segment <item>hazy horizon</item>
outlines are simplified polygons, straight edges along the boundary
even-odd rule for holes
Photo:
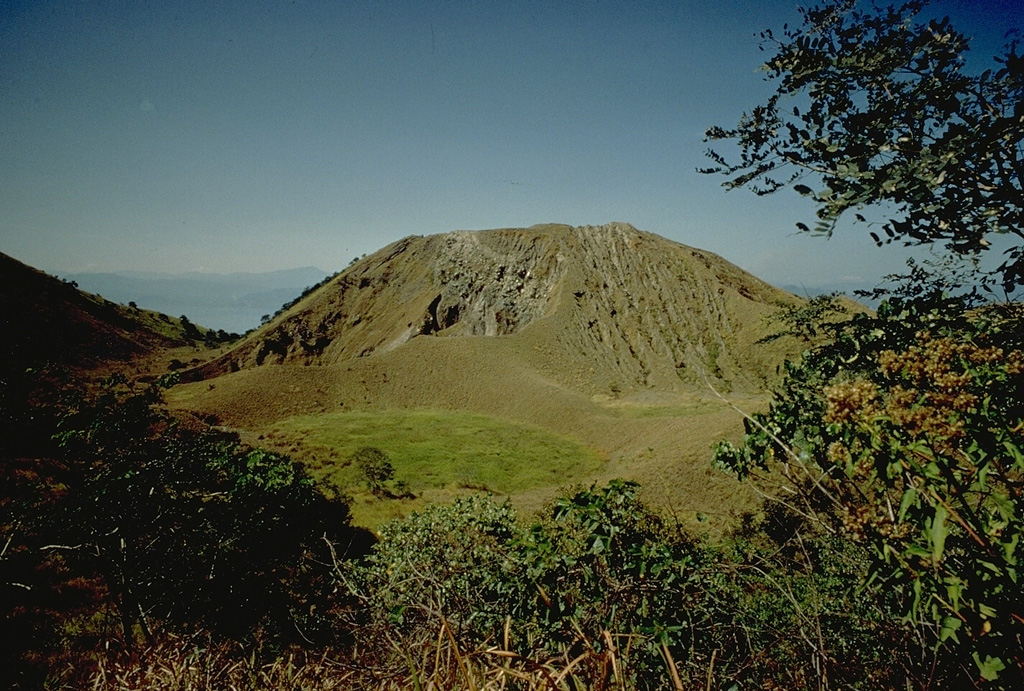
[[[814,286],[840,282],[870,282],[902,268],[906,250],[875,247],[864,228],[841,227],[830,242],[797,235],[794,224],[813,216],[807,201],[788,191],[763,199],[741,190],[726,194],[720,180],[694,171],[706,164],[702,134],[709,125],[730,125],[772,90],[756,70],[766,54],[758,51],[757,31],[799,21],[795,1],[486,3],[468,2],[267,2],[218,4],[5,2],[0,8],[0,75],[6,88],[0,111],[0,251],[50,273],[138,271],[236,273],[315,266],[329,273],[404,236],[556,222],[580,226],[618,221],[714,252],[771,283]],[[936,1],[931,13],[951,15],[954,26],[974,38],[973,60],[986,67],[1008,28],[1024,25],[1024,2]]]

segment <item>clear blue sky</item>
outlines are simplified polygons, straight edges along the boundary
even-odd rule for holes
[[[808,221],[812,211],[792,192],[759,199],[746,191],[724,192],[720,179],[696,174],[706,162],[702,134],[710,124],[731,125],[770,91],[756,70],[762,58],[754,34],[796,20],[796,0],[501,2],[496,0],[183,2],[0,0],[0,250],[50,273],[121,270],[252,272],[311,265],[330,271],[405,235],[561,222],[576,225],[623,221],[681,242],[713,251],[772,282],[818,286],[841,280],[870,281],[902,266],[902,251],[875,248],[863,228],[847,229],[829,242],[794,235],[794,222]],[[935,6],[976,40],[976,55],[987,61],[1009,27],[1024,25],[1024,1],[944,0]]]

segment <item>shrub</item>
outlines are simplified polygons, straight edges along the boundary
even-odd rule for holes
[[[368,489],[377,497],[385,497],[391,494],[387,487],[387,483],[394,479],[394,468],[385,452],[375,447],[362,447],[355,452],[351,458],[362,473]]]
[[[499,504],[482,495],[465,497],[450,505],[435,504],[385,527],[365,564],[341,563],[336,573],[343,588],[357,598],[362,607],[353,612],[353,624],[361,645],[363,664],[374,664],[398,671],[406,669],[406,654],[414,657],[431,646],[442,624],[461,641],[478,642],[500,628],[505,613],[498,593],[509,572],[510,545],[518,530],[515,513],[507,504]],[[403,657],[394,660],[391,642],[396,637],[402,640]]]
[[[59,424],[57,437],[66,471],[60,479],[62,491],[32,519],[41,543],[57,547],[71,572],[100,578],[121,623],[122,643],[131,647],[139,630],[151,641],[154,621],[178,630],[202,627],[233,637],[246,637],[259,630],[272,639],[332,638],[331,623],[322,617],[332,606],[325,583],[330,573],[326,538],[345,545],[358,535],[349,525],[348,505],[342,498],[326,495],[298,464],[281,455],[242,446],[234,436],[186,428],[155,407],[160,400],[159,383],[136,392],[123,378],[114,378],[96,399],[80,395]]]
[[[951,653],[940,658],[958,684],[979,677],[1008,687],[1020,683],[1024,668],[1021,644],[1024,628],[1017,546],[1024,532],[1024,337],[1019,304],[984,304],[976,288],[951,286],[949,272],[938,278],[917,266],[879,307],[877,315],[859,314],[834,328],[835,339],[807,353],[800,363],[787,365],[787,377],[768,413],[750,418],[742,445],[721,444],[716,460],[743,476],[755,471],[778,468],[797,500],[799,510],[818,521],[824,530],[868,544],[874,558],[865,586],[900,593],[904,620],[914,628],[924,647],[939,646]]]

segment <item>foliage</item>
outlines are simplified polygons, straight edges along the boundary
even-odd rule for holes
[[[184,333],[184,337],[191,340],[199,340],[202,338],[202,334],[196,325],[192,323],[186,315],[180,315],[179,321]]]
[[[498,605],[495,584],[505,579],[510,540],[518,533],[515,512],[506,504],[498,504],[483,495],[471,495],[448,505],[431,505],[401,521],[394,521],[382,530],[379,541],[364,565],[349,564],[339,573],[346,585],[359,595],[364,604],[362,625],[364,637],[378,636],[392,628],[406,636],[410,645],[435,634],[438,621],[442,619],[461,635],[473,630],[488,631],[504,618]]]
[[[200,606],[187,615],[200,617],[193,626],[175,627],[188,635],[174,639],[156,631],[141,653],[101,653],[99,670],[81,667],[77,673],[97,689],[115,684],[163,687],[218,679],[255,688],[282,688],[299,681],[311,687],[425,688],[432,682],[437,688],[554,688],[634,689],[748,686],[825,689],[831,677],[851,688],[904,687],[909,666],[899,655],[907,648],[876,599],[858,596],[853,587],[866,567],[863,548],[846,540],[799,537],[790,518],[776,513],[734,540],[719,547],[695,539],[668,524],[638,501],[636,485],[618,480],[602,487],[578,488],[555,500],[534,524],[521,524],[510,507],[482,496],[466,497],[451,505],[434,505],[382,529],[380,540],[362,563],[340,558],[340,546],[323,561],[333,564],[335,580],[285,579],[304,606],[313,602],[334,628],[352,632],[352,646],[316,654],[309,620],[293,619],[304,632],[287,652],[268,662],[249,652],[235,655],[199,627],[217,624]],[[237,489],[254,493],[293,485],[287,470],[260,454],[250,458],[255,474],[242,473]],[[188,600],[191,590],[167,579],[164,584]],[[195,546],[186,522],[173,533]],[[148,561],[148,550],[136,550],[136,560]],[[229,617],[219,602],[205,604]],[[259,597],[275,597],[275,589],[266,588]],[[66,553],[74,563],[83,557],[74,551]],[[146,598],[148,614],[160,610]],[[292,564],[308,564],[301,555]]]
[[[917,657],[914,643],[897,623],[900,600],[897,593],[886,591],[862,592],[859,588],[870,566],[870,555],[865,546],[842,537],[816,531],[803,518],[780,504],[768,504],[760,518],[749,516],[736,536],[717,547],[720,551],[716,564],[724,615],[712,622],[717,634],[700,652],[719,650],[720,678],[735,680],[757,687],[828,689],[834,684],[842,688],[908,688],[925,685],[918,680],[930,672],[928,655]]]
[[[839,292],[826,295],[819,295],[802,302],[781,304],[777,312],[771,314],[770,321],[785,328],[761,338],[759,342],[766,343],[788,336],[796,337],[806,345],[819,342],[821,338],[827,338],[835,323],[850,312],[848,307],[842,303]]]
[[[359,632],[363,641],[395,634],[403,636],[405,650],[415,651],[435,639],[440,621],[465,646],[501,636],[506,650],[532,660],[564,656],[568,660],[589,650],[596,665],[615,649],[620,662],[629,664],[638,680],[645,677],[660,684],[668,677],[663,656],[686,651],[682,644],[698,617],[685,606],[699,594],[696,562],[683,542],[665,540],[661,522],[636,500],[636,484],[615,480],[603,488],[581,489],[556,501],[545,519],[528,527],[519,524],[512,509],[481,496],[465,498],[450,506],[434,505],[385,529],[367,565],[341,577],[363,597],[369,626]],[[596,669],[579,673],[597,675]]]
[[[162,381],[138,390],[118,375],[94,398],[79,394],[59,423],[57,437],[65,471],[59,479],[62,490],[33,517],[39,550],[59,552],[73,573],[100,576],[111,605],[119,614],[123,644],[132,646],[138,631],[151,641],[154,620],[172,628],[202,628],[235,637],[251,636],[255,631],[284,640],[330,636],[332,628],[321,618],[333,605],[320,586],[328,574],[325,537],[346,545],[353,540],[346,502],[326,496],[301,468],[283,456],[241,446],[235,438],[202,429],[190,429],[158,409]]]
[[[768,469],[789,494],[788,507],[824,530],[865,542],[874,555],[866,586],[893,592],[922,641],[956,653],[936,662],[936,672],[961,685],[984,679],[1009,688],[1024,677],[1024,628],[1017,546],[1024,531],[1024,400],[1024,355],[1020,304],[984,304],[971,271],[965,284],[946,266],[936,277],[914,265],[909,277],[880,303],[877,315],[858,314],[834,323],[813,312],[829,302],[790,313],[790,332],[832,336],[786,368],[786,379],[767,414],[749,417],[742,445],[720,444],[715,459],[741,476]],[[816,232],[830,234],[847,211],[866,224],[861,210],[873,206],[883,217],[884,242],[942,243],[955,254],[976,254],[990,245],[992,232],[1016,236],[998,275],[1005,289],[1024,284],[1024,194],[1021,187],[1024,170],[1024,64],[1015,38],[996,59],[999,67],[973,76],[964,70],[968,40],[945,19],[918,20],[928,2],[917,0],[861,11],[855,0],[831,0],[803,11],[802,26],[760,36],[773,53],[763,68],[778,87],[769,100],[742,117],[736,129],[710,128],[708,141],[734,140],[739,148],[738,163],[710,150],[715,166],[702,172],[726,174],[726,188],[748,187],[765,195],[790,186],[817,205]]]
[[[894,6],[859,11],[856,0],[830,0],[802,11],[802,25],[784,29],[780,38],[768,29],[760,37],[772,54],[763,67],[778,89],[767,101],[744,114],[735,129],[712,127],[706,133],[706,141],[734,140],[739,150],[735,163],[713,149],[707,153],[716,164],[700,172],[728,175],[727,188],[747,187],[759,194],[769,194],[789,186],[815,203],[818,219],[814,232],[830,234],[841,216],[850,211],[859,222],[868,222],[860,211],[871,205],[886,219],[881,225],[885,243],[898,240],[914,243],[942,242],[957,253],[976,253],[989,245],[992,232],[1017,236],[1003,269],[1003,281],[1008,287],[1024,284],[1024,191],[1024,58],[1018,54],[1019,40],[1011,41],[995,59],[998,67],[975,76],[964,69],[969,40],[945,19],[918,20],[927,0],[907,0]],[[879,245],[884,241],[873,230],[871,234]]]
[[[690,594],[684,592],[695,573],[698,561],[688,543],[668,541],[661,520],[637,500],[637,484],[618,480],[600,488],[580,489],[570,495],[556,500],[547,517],[531,527],[519,544],[521,576],[526,592],[517,593],[513,606],[518,607],[526,619],[533,619],[553,642],[571,643],[579,634],[597,640],[602,631],[637,631],[648,635],[656,642],[678,643],[689,635],[676,621]]]
[[[394,468],[385,452],[375,447],[362,447],[353,454],[352,459],[362,473],[369,489],[376,497],[384,497],[390,494],[386,484],[394,479]]]
[[[669,525],[638,501],[636,484],[618,480],[601,487],[578,488],[555,500],[537,521],[524,526],[509,507],[480,496],[464,498],[451,505],[434,505],[385,528],[367,563],[340,565],[338,579],[361,600],[353,630],[360,645],[360,663],[387,679],[407,673],[433,656],[444,638],[458,650],[495,654],[536,670],[556,661],[577,685],[588,688],[663,688],[677,680],[692,686],[712,678],[724,688],[735,682],[803,688],[816,686],[819,675],[841,676],[849,686],[904,685],[908,663],[889,665],[903,653],[905,641],[877,601],[856,594],[857,576],[868,568],[863,548],[830,538],[798,540],[791,531],[778,531],[774,539],[763,539],[760,528],[721,548],[698,540]]]
[[[1020,304],[983,304],[976,286],[950,290],[948,273],[936,278],[914,265],[911,274],[875,314],[856,314],[835,330],[835,339],[806,353],[801,363],[788,363],[786,379],[767,413],[749,418],[742,445],[720,444],[715,460],[743,477],[757,471],[780,470],[773,474],[797,498],[794,509],[820,522],[823,529],[866,543],[874,558],[866,586],[900,593],[905,621],[927,642],[955,652],[945,660],[965,662],[965,679],[979,676],[1012,687],[1023,675],[1022,640],[1024,633],[1018,547],[1024,530],[1024,332]]]

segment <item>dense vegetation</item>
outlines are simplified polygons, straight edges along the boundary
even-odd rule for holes
[[[784,332],[803,333],[811,345],[799,362],[791,363],[770,411],[750,418],[742,444],[719,446],[717,461],[743,476],[757,472],[772,500],[726,539],[712,542],[641,504],[630,482],[570,490],[536,517],[517,517],[510,508],[480,496],[433,507],[383,528],[378,542],[348,527],[347,501],[283,456],[244,447],[229,435],[169,418],[160,407],[161,382],[138,386],[116,376],[92,394],[66,390],[33,425],[37,444],[6,448],[2,572],[6,647],[3,668],[13,684],[108,688],[181,687],[427,688],[664,688],[741,688],[1016,687],[1022,678],[1018,561],[1024,480],[1024,352],[1019,304],[985,302],[977,285],[956,286],[948,269],[935,276],[915,266],[873,313],[845,315],[819,301],[785,314]],[[360,465],[387,490],[387,461],[367,451]]]
[[[956,286],[947,270],[938,276],[914,265],[909,277],[881,303],[877,312],[816,327],[830,330],[830,338],[787,367],[787,376],[768,413],[748,418],[746,435],[740,447],[726,442],[717,447],[716,461],[741,475],[768,472],[778,497],[787,497],[787,506],[819,531],[852,540],[867,547],[872,560],[863,585],[868,591],[884,589],[900,597],[901,617],[922,648],[942,649],[963,668],[963,676],[997,680],[1011,687],[1024,681],[1024,615],[1017,548],[1024,531],[1024,314],[1021,303],[992,303],[982,299],[979,286]]]
[[[429,508],[384,528],[375,547],[348,526],[347,504],[284,457],[242,447],[231,437],[170,419],[159,410],[159,384],[137,388],[115,377],[96,396],[67,395],[55,424],[49,477],[27,472],[17,478],[21,491],[5,503],[4,602],[9,647],[4,667],[20,685],[226,688],[233,685],[315,688],[636,688],[940,688],[980,684],[1009,689],[1021,682],[1021,628],[1016,553],[1021,531],[1024,348],[1018,305],[984,303],[976,286],[956,290],[917,266],[871,313],[843,317],[814,303],[807,309],[826,321],[791,310],[784,326],[817,343],[790,366],[770,412],[751,418],[742,445],[721,445],[717,460],[743,475],[757,471],[785,486],[759,515],[749,515],[728,539],[711,542],[638,502],[636,485],[620,481],[568,491],[537,517],[517,517],[512,509],[480,495]]]
[[[333,643],[336,629],[323,624],[333,605],[329,554],[340,545],[364,552],[370,541],[362,532],[349,527],[348,505],[313,482],[301,467],[276,454],[244,447],[234,438],[199,425],[189,426],[164,414],[158,404],[165,381],[135,386],[119,374],[107,380],[97,394],[70,390],[51,404],[50,431],[50,439],[19,450],[35,453],[36,459],[4,455],[3,546],[0,568],[4,590],[4,673],[26,687],[50,674],[62,675],[61,657],[70,654],[69,664],[81,665],[76,651],[90,642],[131,652],[140,644],[153,645],[162,631],[203,632],[239,640],[266,640],[277,646],[295,641]]]
[[[538,515],[526,517],[482,495],[432,507],[383,528],[377,541],[350,527],[347,499],[283,456],[245,447],[229,435],[169,418],[160,407],[161,382],[140,386],[115,376],[99,392],[54,392],[36,418],[24,405],[1,420],[19,444],[4,444],[1,569],[5,684],[16,688],[304,688],[461,689],[1020,688],[1024,682],[1024,624],[1018,550],[1024,528],[1024,327],[1020,302],[994,299],[993,286],[1019,283],[1021,254],[1014,248],[1000,271],[989,277],[967,264],[912,265],[909,275],[877,294],[878,312],[847,314],[827,298],[785,311],[781,331],[802,336],[808,346],[799,361],[788,363],[769,411],[748,417],[743,440],[716,448],[715,462],[764,490],[767,502],[724,539],[712,541],[638,501],[636,485],[622,481],[568,490]],[[766,183],[761,192],[782,188],[770,178],[777,166],[794,165],[803,171],[786,181],[817,200],[826,232],[845,209],[876,203],[901,212],[884,227],[889,237],[946,242],[957,253],[981,251],[990,232],[1020,233],[1019,130],[1009,131],[1007,118],[1019,117],[1021,64],[1011,44],[999,70],[973,79],[961,77],[958,56],[967,44],[943,21],[914,25],[918,1],[865,15],[843,0],[807,11],[805,25],[779,42],[768,73],[783,78],[782,94],[811,98],[792,110],[805,124],[782,122],[775,99],[732,131],[714,130],[711,138],[738,138],[744,148],[740,165],[720,164],[735,186]],[[390,492],[394,467],[369,447],[354,458],[374,492]],[[891,120],[902,113],[934,129],[906,133]],[[807,169],[824,177],[818,193],[799,181]],[[865,102],[878,129],[859,129]],[[877,90],[900,96],[887,106]]]
[[[831,234],[847,211],[861,224],[877,213],[885,239],[872,230],[875,243],[940,244],[954,257],[976,261],[998,237],[1009,246],[1001,267],[987,275],[973,262],[945,260],[933,275],[917,266],[880,304],[877,315],[863,315],[831,325],[801,316],[807,338],[824,331],[831,337],[789,367],[769,413],[749,419],[743,445],[722,444],[716,460],[743,476],[755,470],[770,471],[793,510],[827,531],[868,544],[873,560],[864,588],[889,590],[903,597],[903,619],[923,645],[945,649],[964,671],[960,683],[980,679],[1013,688],[1024,682],[1024,615],[1017,549],[1024,524],[1024,420],[1021,305],[1006,295],[995,303],[994,283],[1008,292],[1024,284],[1024,215],[1024,59],[1018,54],[1020,34],[1008,41],[992,69],[973,75],[966,70],[969,40],[945,19],[920,20],[928,0],[860,10],[854,0],[834,0],[803,10],[803,25],[760,35],[773,54],[763,66],[778,90],[731,129],[710,128],[707,139],[737,143],[733,164],[720,152],[708,151],[717,165],[703,172],[729,175],[725,186],[769,194],[791,187],[817,205],[817,233]]]
[[[443,688],[476,688],[503,680],[530,688],[595,687],[657,688],[713,679],[812,686],[830,674],[875,683],[907,670],[898,647],[879,645],[876,631],[902,638],[885,601],[855,597],[848,574],[866,571],[865,553],[858,546],[798,531],[791,516],[772,514],[767,533],[754,520],[730,543],[716,546],[688,533],[637,502],[635,485],[623,482],[570,491],[534,521],[521,521],[509,507],[479,496],[432,507],[386,528],[367,557],[358,560],[343,503],[326,498],[287,460],[181,428],[158,413],[151,388],[137,393],[110,391],[62,416],[58,441],[78,470],[60,479],[44,503],[13,502],[4,525],[11,540],[3,560],[8,634],[25,645],[8,647],[5,668],[23,688],[45,680],[52,686],[176,686],[205,669],[208,688],[225,688],[232,675],[249,674],[247,683],[282,688],[296,682],[289,674],[319,679],[313,684],[418,688],[430,681]],[[299,666],[281,660],[307,656]]]

